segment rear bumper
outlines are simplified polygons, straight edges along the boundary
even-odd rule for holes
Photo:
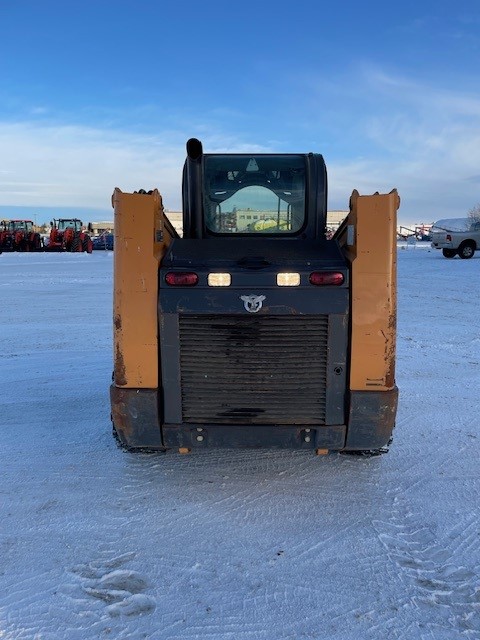
[[[301,426],[296,427],[276,425],[206,425],[202,424],[197,427],[193,425],[165,425],[163,429],[164,440],[168,448],[203,448],[207,447],[236,448],[319,449],[337,450],[343,447],[346,429],[344,425],[325,426],[321,425]]]
[[[398,400],[398,391],[396,387],[389,391],[361,391],[351,392],[348,414],[348,425],[317,425],[285,426],[279,425],[183,424],[161,424],[159,391],[155,389],[142,389],[120,388],[112,385],[110,390],[113,424],[119,438],[123,445],[131,449],[146,449],[163,451],[170,448],[199,448],[212,447],[241,448],[261,448],[320,449],[353,451],[377,449],[388,444],[394,427]]]

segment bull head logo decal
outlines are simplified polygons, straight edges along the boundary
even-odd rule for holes
[[[263,295],[258,296],[254,295],[245,296],[247,295],[243,295],[239,297],[244,302],[244,306],[247,311],[251,313],[257,313],[262,307],[263,302],[267,297]]]

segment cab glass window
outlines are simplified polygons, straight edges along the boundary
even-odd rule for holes
[[[204,158],[204,208],[206,225],[209,231],[219,234],[271,234],[294,235],[302,229],[305,223],[305,159],[299,155],[261,155],[255,156],[217,155]]]

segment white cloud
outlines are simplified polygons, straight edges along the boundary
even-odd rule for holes
[[[243,136],[235,131],[236,117],[221,119],[222,109],[205,117],[203,122],[183,116],[171,117],[174,126],[155,135],[136,134],[124,126],[117,129],[59,125],[39,121],[0,123],[0,205],[92,207],[110,212],[110,196],[116,185],[124,191],[157,187],[163,195],[165,206],[173,211],[181,207],[181,175],[185,154],[185,142],[190,135],[196,135],[203,141],[206,152],[262,152],[315,150],[325,153],[329,178],[329,208],[346,208],[353,187],[362,193],[385,192],[397,186],[402,200],[399,216],[402,221],[417,222],[464,215],[479,200],[480,148],[480,96],[470,90],[435,85],[424,80],[413,79],[364,64],[334,80],[299,78],[294,94],[303,93],[303,101],[272,110],[272,122],[278,122],[278,140],[271,139],[272,131],[253,134],[257,124],[253,115],[249,128],[242,119]],[[287,112],[296,116],[288,121],[288,134],[282,126]],[[288,136],[295,143],[286,149]]]
[[[179,199],[177,190],[183,157],[182,147],[158,139],[84,127],[43,125],[30,123],[0,124],[0,142],[3,157],[0,161],[0,205],[41,206],[82,206],[108,209],[110,205],[110,196],[116,185],[126,191],[157,186],[161,188],[166,198]]]
[[[407,78],[364,65],[349,83],[340,80],[338,89],[342,97],[340,105],[333,119],[337,134],[344,129],[343,148],[351,142],[351,157],[345,160],[346,153],[335,155],[335,142],[331,142],[333,152],[328,163],[330,201],[336,207],[349,200],[345,192],[357,187],[363,194],[377,190],[387,191],[396,186],[401,194],[402,202],[399,217],[410,222],[429,221],[443,217],[463,216],[480,198],[478,175],[480,164],[480,96],[469,88],[461,90],[456,87],[439,87],[424,80]],[[469,82],[464,78],[464,86],[474,87],[479,85]]]
[[[0,162],[0,206],[72,206],[110,209],[110,195],[117,186],[127,192],[143,188],[148,189],[157,187],[162,194],[165,206],[173,210],[181,208],[181,177],[188,134],[177,131],[170,131],[158,136],[137,135],[120,131],[96,129],[92,127],[44,125],[30,122],[12,124],[0,123],[0,145],[2,149],[2,158]],[[266,151],[264,147],[242,143],[233,135],[225,136],[214,134],[205,127],[203,139],[205,148],[210,152],[222,151],[227,152]]]

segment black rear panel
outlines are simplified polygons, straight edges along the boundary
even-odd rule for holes
[[[211,238],[207,240],[175,239],[161,264],[159,288],[159,337],[162,390],[161,407],[163,424],[173,430],[207,428],[212,426],[293,428],[344,425],[347,371],[349,293],[348,268],[337,244],[323,240],[318,242],[281,239],[241,239]],[[339,286],[313,286],[309,281],[310,273],[323,270],[341,272],[345,281]],[[192,272],[199,277],[196,286],[171,286],[166,278],[172,272]],[[280,286],[277,282],[278,273],[298,273],[300,281],[297,286]],[[209,286],[209,276],[213,273],[229,273],[232,284],[225,286]],[[261,300],[259,308],[251,308],[248,303],[249,298]]]
[[[182,393],[182,415],[184,423],[217,424],[300,424],[325,424],[327,375],[328,315],[306,316],[273,315],[251,316],[225,315],[179,315],[181,385]]]

